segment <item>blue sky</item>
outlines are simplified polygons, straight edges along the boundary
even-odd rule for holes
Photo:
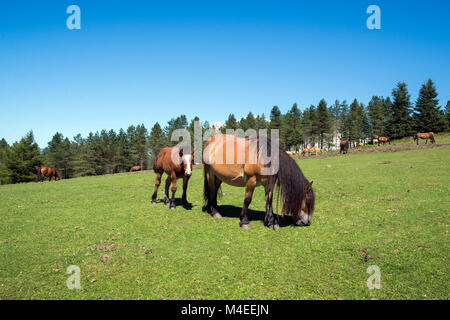
[[[436,82],[441,105],[450,99],[450,42],[449,1],[391,1],[232,1],[61,1],[9,1],[0,2],[0,138],[5,137],[10,144],[32,129],[40,146],[44,148],[55,132],[59,131],[70,138],[80,132],[84,137],[91,131],[125,128],[132,124],[143,123],[150,129],[157,120],[164,126],[170,118],[186,113],[189,120],[196,115],[210,123],[225,120],[230,112],[239,118],[251,111],[255,114],[269,113],[272,106],[277,104],[284,113],[296,102],[303,109],[325,97],[329,105],[336,99],[351,101],[354,97],[367,104],[372,95],[388,96],[398,81],[406,81],[414,102],[421,84],[430,77]],[[81,30],[67,30],[66,25],[66,7],[76,3],[81,9]],[[370,30],[366,28],[367,6],[375,4],[381,8],[381,30]]]

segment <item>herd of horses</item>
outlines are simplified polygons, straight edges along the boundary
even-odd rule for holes
[[[278,206],[281,192],[282,214],[292,216],[295,226],[310,226],[315,204],[315,196],[312,187],[313,181],[306,178],[300,168],[292,157],[293,153],[285,151],[266,137],[257,135],[249,138],[241,138],[233,135],[219,134],[211,138],[205,143],[202,154],[204,187],[203,192],[205,205],[203,209],[215,218],[221,218],[220,210],[217,199],[222,183],[237,187],[245,188],[244,200],[240,216],[240,226],[245,229],[249,229],[248,208],[251,202],[255,188],[261,185],[265,190],[265,207],[264,226],[273,229],[280,229]],[[157,204],[157,194],[164,172],[167,176],[164,191],[163,203],[171,209],[175,209],[175,196],[177,189],[177,179],[183,179],[182,206],[188,207],[187,194],[188,183],[193,171],[194,157],[194,150],[189,147],[166,147],[160,151],[154,164],[153,169],[156,174],[155,187],[151,200],[153,204]],[[43,166],[38,170],[36,182],[43,181],[47,178],[51,180],[61,180],[55,169]],[[414,134],[414,140],[418,144],[420,138],[435,144],[435,137],[433,132]],[[350,147],[350,142],[345,140],[340,142],[340,153],[347,154]],[[313,147],[302,151],[303,155],[322,152],[321,148]],[[379,144],[392,143],[388,137],[379,137],[372,142]],[[277,215],[273,209],[273,199],[277,189]],[[133,166],[129,172],[142,170],[141,166]],[[169,198],[169,186],[172,194]]]
[[[279,215],[273,212],[273,200],[276,187],[282,198],[282,213],[292,215],[296,226],[309,226],[311,222],[311,217],[314,211],[315,198],[312,186],[313,181],[307,180],[293,158],[277,145],[264,136],[256,136],[248,138],[241,138],[233,135],[221,134],[212,137],[204,144],[202,157],[203,161],[204,195],[205,204],[204,208],[213,218],[221,218],[220,210],[217,199],[222,183],[237,187],[245,187],[245,194],[242,209],[240,215],[240,226],[245,229],[249,229],[248,208],[251,202],[255,188],[261,185],[265,190],[265,208],[264,225],[272,229],[280,229]],[[153,168],[156,174],[155,187],[151,203],[156,204],[157,194],[163,173],[167,174],[163,200],[164,204],[169,204],[170,209],[175,209],[175,194],[177,189],[176,180],[183,179],[183,189],[182,202],[183,206],[188,205],[186,194],[189,180],[192,174],[193,157],[194,151],[189,148],[167,147],[160,151]],[[173,194],[169,197],[169,185]],[[277,197],[277,208],[279,199]]]
[[[306,156],[306,155],[310,156],[314,153],[317,157],[318,153],[322,153],[323,151],[322,149],[315,146],[314,146],[310,148],[305,148],[301,151],[287,151],[288,154],[293,156],[301,154],[302,156]],[[340,154],[347,154],[350,147],[350,142],[346,140],[342,140],[340,143]],[[387,143],[391,144],[390,138],[381,136],[376,139],[373,139],[372,143],[374,144],[378,144],[378,145]],[[364,146],[364,142],[360,142],[356,144],[359,148]],[[420,135],[426,135],[424,134],[419,133],[415,136]]]

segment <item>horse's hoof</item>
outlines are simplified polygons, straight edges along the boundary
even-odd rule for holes
[[[221,214],[220,213],[216,213],[212,215],[213,218],[217,218],[218,219],[222,218]]]
[[[156,201],[152,201],[152,204],[156,204]]]
[[[250,228],[249,224],[245,224],[241,225],[241,229],[242,228],[246,230],[250,230]]]
[[[171,210],[175,210],[175,207],[170,207]]]
[[[280,230],[281,229],[279,225],[277,224],[275,224],[271,226],[271,229],[276,230]]]

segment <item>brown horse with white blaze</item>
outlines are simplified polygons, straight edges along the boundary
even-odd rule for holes
[[[217,202],[217,195],[222,182],[237,187],[245,187],[245,194],[243,206],[240,215],[240,226],[245,229],[249,229],[248,208],[252,200],[254,189],[258,186],[264,186],[265,190],[266,209],[264,220],[265,226],[275,229],[280,229],[278,215],[274,215],[272,206],[275,184],[281,191],[283,201],[282,214],[292,214],[296,225],[301,226],[309,226],[314,209],[315,199],[311,181],[307,180],[294,160],[276,144],[264,136],[254,136],[247,139],[225,134],[215,135],[205,143],[203,151],[204,175],[204,190],[205,208],[213,217],[220,218],[219,208]]]
[[[40,168],[39,168],[36,179],[36,182],[40,182],[39,181],[43,182],[45,178],[49,178],[49,181],[51,181],[53,177],[56,181],[60,180],[60,178],[55,168],[51,168],[44,166]]]
[[[424,139],[427,141],[425,142],[427,145],[428,139],[432,142],[430,143],[435,143],[435,137],[433,132],[428,132],[426,133],[419,133],[415,134],[414,139],[414,141],[417,141],[417,146],[419,143],[419,139]]]
[[[182,202],[183,206],[188,205],[186,194],[189,179],[192,173],[193,156],[194,150],[190,151],[190,148],[166,147],[160,151],[153,167],[155,174],[156,172],[155,189],[152,198],[152,203],[156,204],[157,193],[161,180],[163,174],[166,173],[168,177],[167,177],[165,185],[164,204],[170,203],[170,209],[175,209],[175,199],[174,199],[177,188],[177,179],[183,178],[183,187]],[[169,200],[169,187],[171,183],[172,196]]]

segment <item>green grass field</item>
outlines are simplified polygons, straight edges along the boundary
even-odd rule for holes
[[[190,211],[178,206],[173,212],[161,203],[154,205],[150,202],[155,176],[152,172],[81,178],[51,182],[0,186],[0,299],[324,299],[449,299],[449,242],[450,136],[437,136],[437,147],[395,152],[363,152],[333,157],[300,159],[298,163],[308,179],[313,179],[316,196],[316,210],[310,227],[286,226],[276,232],[264,227],[260,218],[264,209],[263,188],[258,188],[251,205],[251,231],[240,229],[238,216],[242,205],[244,189],[223,186],[223,197],[219,201],[225,218],[214,219],[202,211],[202,170],[194,170],[187,197],[193,206]],[[81,290],[68,290],[66,268],[75,264],[81,268]],[[381,272],[381,288],[369,290],[366,285],[369,265],[378,265]],[[177,197],[182,197],[180,180]],[[105,253],[108,257],[106,262],[99,260]]]

